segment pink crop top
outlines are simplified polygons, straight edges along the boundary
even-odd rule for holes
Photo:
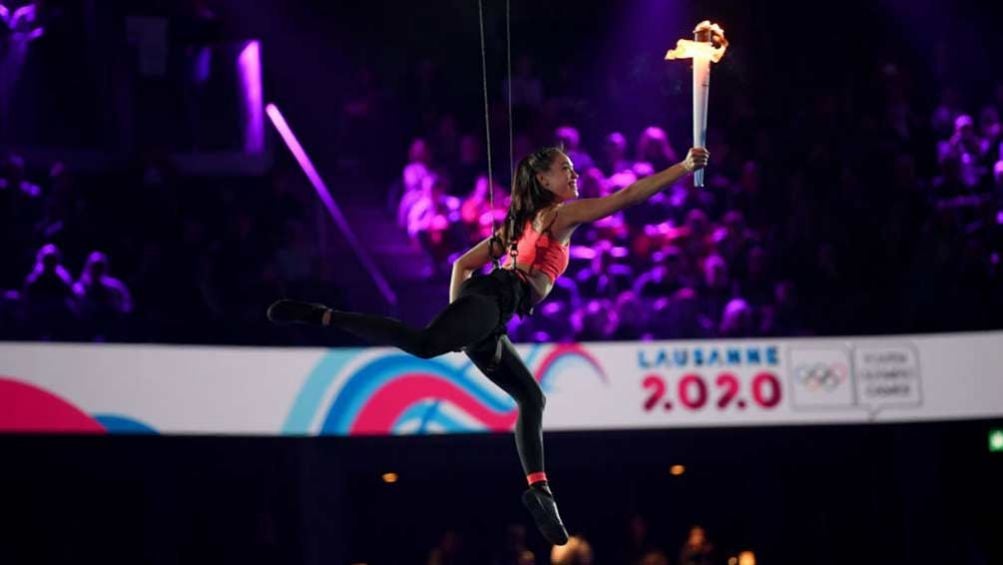
[[[530,272],[538,271],[542,272],[553,282],[567,269],[569,262],[569,246],[551,238],[546,229],[541,233],[537,232],[533,227],[532,221],[528,221],[522,235],[517,244],[517,263],[530,266]]]

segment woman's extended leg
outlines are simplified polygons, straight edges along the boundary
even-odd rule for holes
[[[546,400],[541,388],[528,368],[521,359],[507,336],[501,335],[502,349],[501,361],[494,365],[495,343],[493,339],[486,340],[466,349],[466,353],[484,374],[513,398],[517,402],[519,411],[515,427],[515,440],[521,463],[530,486],[523,496],[523,502],[531,512],[542,534],[553,544],[560,545],[567,543],[568,535],[559,515],[544,469],[542,418]]]
[[[298,322],[328,325],[341,329],[365,340],[374,345],[392,345],[421,358],[430,358],[452,351],[457,351],[468,345],[484,340],[498,327],[500,314],[497,301],[494,297],[478,294],[466,294],[451,303],[424,328],[418,329],[410,327],[396,319],[375,315],[331,310],[322,305],[288,300],[276,301],[268,310],[268,319],[281,323]]]

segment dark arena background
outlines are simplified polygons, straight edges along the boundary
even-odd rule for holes
[[[829,3],[646,0],[554,2],[517,0],[341,1],[301,0],[0,0],[0,510],[0,564],[173,563],[497,565],[1003,564],[1003,143],[1003,7],[999,2],[878,0]],[[458,352],[424,360],[332,328],[269,323],[268,304],[285,297],[392,317],[421,328],[449,303],[453,264],[506,218],[515,162],[542,147],[560,144],[577,171],[580,198],[607,198],[685,159],[694,142],[694,60],[666,60],[666,53],[705,19],[722,27],[730,45],[710,71],[704,187],[685,175],[645,201],[578,228],[568,249],[570,265],[532,315],[512,318],[507,333],[547,398],[544,425],[546,473],[572,541],[549,545],[519,500],[527,481],[512,439],[519,406]]]

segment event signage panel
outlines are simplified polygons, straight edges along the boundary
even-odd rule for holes
[[[306,435],[415,434],[512,430],[517,412],[516,404],[458,353],[424,361],[388,347],[356,349],[192,347],[141,345],[0,343],[0,432]],[[1003,416],[1003,379],[998,378],[1003,361],[1003,332],[832,339],[802,339],[518,345],[518,349],[547,395],[546,430],[585,430],[855,423],[990,418]]]

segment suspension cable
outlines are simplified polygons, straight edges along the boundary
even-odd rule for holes
[[[488,175],[488,187],[489,205],[492,224],[489,253],[496,269],[500,267],[500,256],[494,256],[494,246],[497,242],[500,248],[505,249],[504,242],[497,236],[498,228],[495,216],[494,191],[492,160],[489,98],[486,57],[486,45],[483,0],[478,1],[482,72],[482,81],[484,102],[485,131]],[[515,179],[513,119],[512,86],[511,53],[511,17],[510,0],[506,0],[506,31],[508,106],[510,181],[514,183]],[[510,233],[514,227],[510,226]]]
[[[495,222],[494,215],[493,180],[489,102],[486,61],[486,46],[484,22],[483,0],[478,0],[481,54],[482,72],[482,82],[483,90],[486,146],[488,177],[488,190],[492,221],[492,232],[489,244],[489,253],[496,269],[500,267],[499,259],[495,257],[493,248],[497,237],[496,233],[497,229]]]

